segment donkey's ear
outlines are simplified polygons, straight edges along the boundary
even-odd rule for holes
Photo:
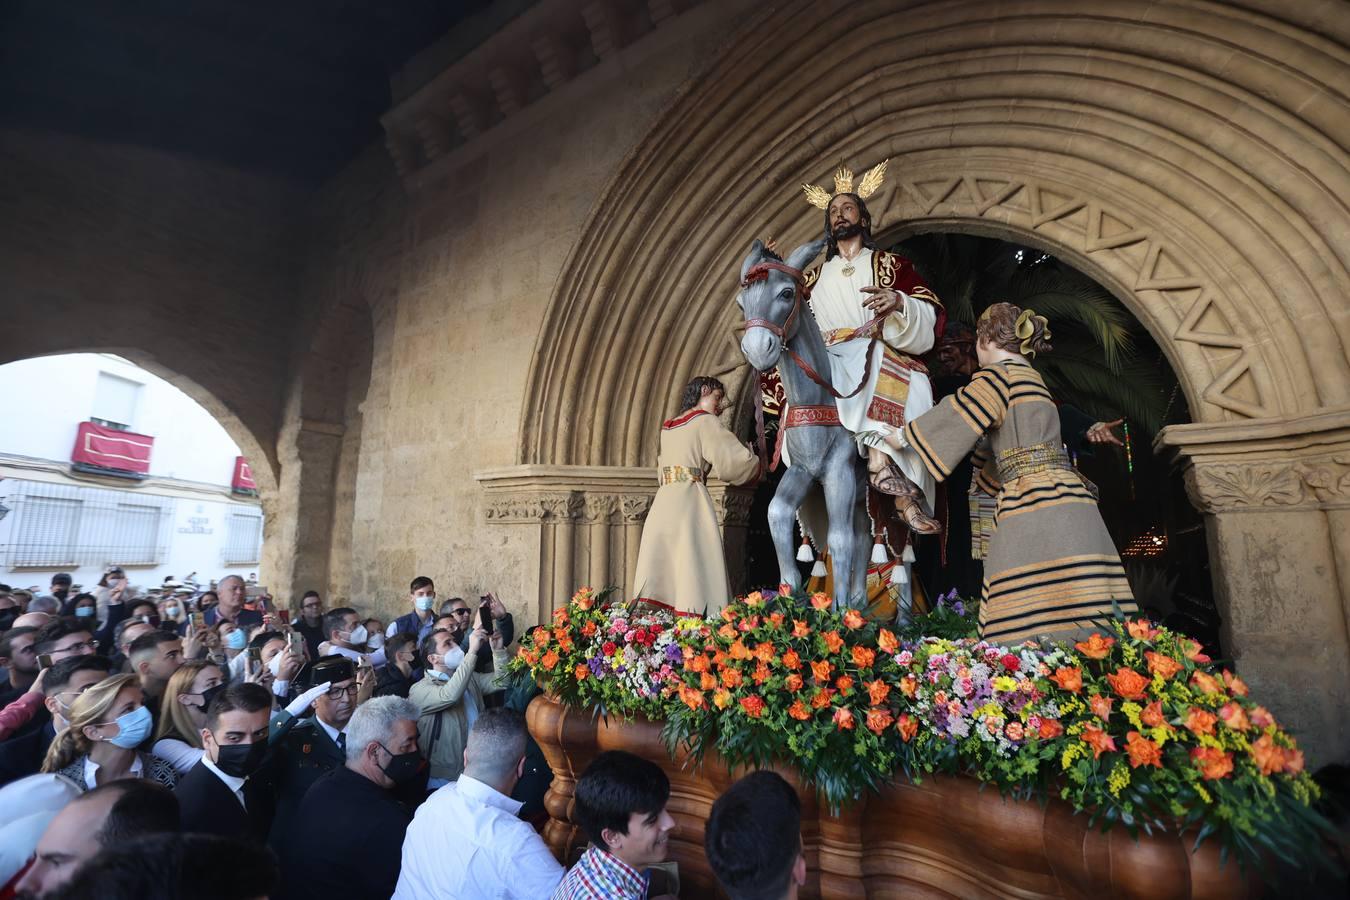
[[[749,254],[744,261],[741,273],[741,281],[743,282],[747,276],[751,268],[763,257],[765,246],[761,240],[756,239],[753,243]]]
[[[803,271],[825,248],[827,243],[823,238],[800,246],[793,250],[785,262],[789,267]]]

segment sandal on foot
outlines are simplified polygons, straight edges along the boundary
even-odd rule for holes
[[[884,468],[876,471],[869,471],[869,484],[875,489],[887,495],[901,497],[910,495],[911,489],[907,479],[897,465],[893,462],[889,462]]]
[[[936,534],[941,532],[941,525],[938,521],[924,513],[921,505],[913,495],[908,495],[897,498],[897,508],[909,529],[915,534],[924,535]]]

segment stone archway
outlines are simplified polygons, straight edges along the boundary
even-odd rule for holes
[[[1350,680],[1350,391],[1349,216],[1342,198],[1350,195],[1350,105],[1336,85],[1350,64],[1350,25],[1319,9],[1255,0],[1240,5],[1182,1],[1160,4],[1040,0],[994,5],[979,2],[821,3],[797,0],[752,20],[706,73],[687,89],[615,176],[580,237],[540,335],[525,406],[519,467],[481,476],[490,493],[489,520],[530,523],[541,528],[541,604],[556,598],[582,566],[586,543],[622,525],[633,541],[660,423],[684,380],[696,372],[730,372],[740,365],[731,295],[741,257],[753,237],[772,234],[789,244],[817,232],[819,220],[793,187],[803,181],[822,183],[841,159],[858,169],[890,157],[888,187],[871,205],[880,231],[914,225],[1005,234],[1063,256],[1116,292],[1165,350],[1187,395],[1196,424],[1167,429],[1158,444],[1186,460],[1193,499],[1206,514],[1230,645],[1243,669],[1324,759],[1346,755],[1349,733],[1340,712]],[[600,496],[632,507],[632,522],[589,512]],[[1287,659],[1317,657],[1291,679]]]

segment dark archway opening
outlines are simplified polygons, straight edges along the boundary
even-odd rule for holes
[[[1001,299],[1048,316],[1054,335],[1054,351],[1034,362],[1060,406],[1065,442],[1079,469],[1099,487],[1101,513],[1127,568],[1135,595],[1151,614],[1218,651],[1219,617],[1214,601],[1204,520],[1187,499],[1179,471],[1152,452],[1153,438],[1164,425],[1190,422],[1190,413],[1178,380],[1160,347],[1130,311],[1106,288],[1051,253],[1014,242],[969,234],[932,232],[882,244],[911,260],[945,305],[951,326],[943,340],[926,359],[937,397],[945,396],[967,380],[974,358],[963,368],[961,336],[968,337],[981,311]],[[919,541],[916,575],[928,597],[954,589],[964,596],[979,596],[983,565],[971,553],[968,465],[945,485],[945,534]],[[778,567],[767,525],[767,507],[783,471],[765,477],[755,494],[747,535],[744,587],[751,588],[778,583]],[[1125,446],[1088,442],[1084,432],[1092,423],[1122,421],[1112,430]],[[778,433],[777,415],[765,417],[770,447]]]

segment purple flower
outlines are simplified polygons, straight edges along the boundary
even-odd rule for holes
[[[953,611],[959,616],[963,616],[966,614],[964,604],[959,599],[954,602],[952,607]]]
[[[683,657],[682,649],[679,645],[672,643],[665,648],[665,655],[668,660],[673,663],[682,661]]]

